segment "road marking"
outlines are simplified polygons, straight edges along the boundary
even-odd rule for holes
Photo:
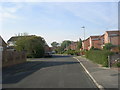
[[[97,83],[97,82],[89,72],[86,68],[80,61],[78,61],[80,60],[75,57],[72,57],[77,60],[84,69],[89,76],[93,81],[97,87],[101,90],[104,90],[104,87],[101,85]]]

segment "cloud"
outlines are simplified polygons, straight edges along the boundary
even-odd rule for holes
[[[88,3],[76,3],[71,5],[66,5],[62,6],[65,7],[63,8],[69,11],[75,16],[86,22],[91,23],[95,25],[103,26],[104,23],[109,24],[109,26],[113,25],[114,23],[114,27],[118,22],[117,21],[118,18],[117,17],[118,14],[117,9],[117,3],[106,3],[109,5],[105,6],[104,3],[90,3],[92,4]]]
[[[0,21],[3,21],[11,19],[17,19],[18,17],[16,13],[19,9],[23,7],[22,4],[14,4],[10,6],[7,6],[6,3],[2,3],[1,7],[0,8]],[[9,5],[11,4],[10,2]],[[7,2],[7,4],[8,4],[8,3]]]

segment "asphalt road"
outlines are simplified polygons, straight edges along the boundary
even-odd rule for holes
[[[29,59],[29,61],[23,64],[16,65],[8,68],[4,68],[3,71],[3,79],[2,84],[3,82],[3,88],[97,88],[93,82],[84,70],[77,60],[70,56],[53,56],[52,58],[48,58],[34,59]]]

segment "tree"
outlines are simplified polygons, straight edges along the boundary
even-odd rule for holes
[[[55,42],[53,42],[51,43],[52,47],[58,47],[59,43]]]
[[[56,53],[62,54],[62,50],[63,51],[61,47],[62,46],[58,46],[55,50]]]
[[[61,44],[60,46],[59,46],[55,49],[56,53],[60,53],[61,54],[65,52],[64,49],[70,45],[71,43],[72,42],[68,40],[64,40]]]
[[[28,57],[35,57],[33,58],[38,57],[43,57],[44,53],[44,49],[45,41],[42,37],[38,37],[38,36],[33,35],[31,36],[25,36],[19,37],[17,41],[16,42],[16,48],[15,46],[16,50],[21,51],[26,51]]]
[[[63,50],[68,47],[71,43],[72,42],[68,40],[64,40],[61,44],[61,46],[62,50]]]
[[[79,40],[77,44],[78,46],[77,47],[78,49],[82,48],[82,41],[80,37]]]

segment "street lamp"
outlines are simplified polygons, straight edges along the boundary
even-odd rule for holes
[[[84,32],[84,41],[85,39],[85,27],[84,26],[80,28],[83,28]]]
[[[84,31],[84,41],[85,39],[85,27],[83,27],[85,26],[81,27]],[[85,40],[83,44],[84,46],[84,51],[85,49],[85,45],[86,47],[85,42]]]

